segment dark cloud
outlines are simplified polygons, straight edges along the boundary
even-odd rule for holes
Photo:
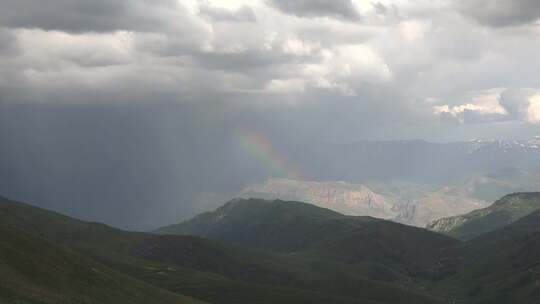
[[[0,55],[4,54],[7,55],[13,55],[17,53],[18,49],[17,36],[10,31],[9,30],[0,28]]]
[[[530,90],[522,89],[509,89],[501,93],[499,100],[499,104],[507,111],[508,115],[511,119],[519,120],[523,120],[527,118],[528,108],[530,104],[529,98],[534,94]]]
[[[204,52],[199,52],[193,55],[197,65],[206,69],[236,71],[246,73],[251,73],[251,77],[256,78],[266,75],[267,76],[274,70],[280,69],[284,66],[291,64],[306,63],[317,63],[321,60],[317,55],[307,56],[295,56],[290,54],[286,54],[278,52],[259,50],[248,50],[234,53]],[[256,74],[252,74],[256,70],[263,75]]]
[[[351,0],[269,0],[269,3],[285,13],[292,14],[301,17],[332,17],[352,20],[356,20],[360,18],[358,11],[355,8]]]
[[[505,91],[499,101],[508,114],[493,104],[481,103],[504,87],[529,87],[537,94],[539,61],[535,55],[540,46],[535,29],[522,27],[509,33],[487,29],[435,1],[417,1],[408,5],[367,4],[360,17],[351,0],[268,0],[255,4],[249,0],[228,3],[223,0],[190,1],[191,7],[179,0],[48,0],[0,0],[0,43],[0,194],[22,199],[74,215],[130,228],[155,226],[200,212],[200,193],[234,194],[249,182],[271,176],[271,171],[246,148],[241,130],[256,132],[284,155],[301,161],[309,152],[322,153],[313,163],[325,164],[325,159],[342,160],[331,151],[322,149],[330,143],[346,143],[364,139],[394,139],[423,138],[436,141],[483,136],[524,136],[538,131],[540,127],[525,123],[529,91]],[[535,19],[516,13],[515,5],[502,1],[478,2],[461,6],[461,11],[483,23],[521,24]],[[502,7],[504,12],[520,16],[511,22],[493,21],[495,7]],[[529,15],[534,15],[534,2],[518,2],[528,4]],[[342,178],[338,170],[327,178]],[[445,103],[446,113],[434,110]],[[345,22],[310,17],[330,17]],[[343,168],[353,163],[343,160]],[[513,123],[521,128],[507,128]]]
[[[449,112],[441,112],[439,115],[440,120],[444,123],[453,124],[459,124],[461,123],[459,118],[455,115]]]
[[[175,0],[117,0],[113,1],[105,0],[86,1],[82,0],[53,0],[44,2],[37,0],[2,0],[0,4],[0,26],[16,28],[40,28],[46,30],[56,30],[70,32],[103,32],[119,30],[130,30],[153,31],[163,27],[163,23],[167,21],[166,10],[174,11],[177,5]]]
[[[375,2],[377,3],[373,3],[373,7],[375,8],[375,12],[380,15],[384,15],[388,14],[389,10],[388,7],[383,4],[379,2]]]
[[[83,104],[65,103],[0,105],[0,191],[3,195],[31,202],[85,219],[101,221],[125,228],[147,229],[203,211],[192,203],[198,194],[207,191],[225,192],[239,189],[258,169],[235,148],[230,125],[220,117],[230,115],[220,102],[204,104],[158,101],[151,103],[136,103],[137,98],[130,98],[131,102],[119,104]],[[156,96],[160,101],[165,98]]]
[[[484,113],[480,111],[471,110],[465,109],[460,115],[463,123],[468,124],[490,123],[497,122],[502,122],[512,120],[506,114],[494,113]]]
[[[255,22],[257,19],[255,14],[252,8],[248,6],[243,6],[237,10],[231,10],[223,8],[213,6],[209,5],[201,5],[199,9],[202,15],[210,18],[215,21],[236,22]]]
[[[459,2],[459,10],[464,14],[474,19],[480,23],[488,26],[497,27],[517,26],[534,22],[540,18],[540,1],[536,0],[467,0]]]

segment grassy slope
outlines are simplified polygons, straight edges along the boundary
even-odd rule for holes
[[[308,235],[300,244],[307,250],[281,253],[271,253],[227,245],[195,237],[124,232],[103,225],[83,222],[23,204],[0,200],[0,222],[86,253],[119,271],[167,289],[217,303],[431,303],[438,302],[418,293],[419,285],[430,294],[439,294],[449,303],[488,303],[540,303],[540,211],[531,214],[505,227],[464,243],[449,241],[444,237],[418,229],[367,218],[345,218],[333,212],[308,208],[305,217],[299,218],[306,204],[280,205],[276,208],[289,214],[277,216],[272,207],[259,214],[253,209],[246,209],[250,230],[269,238],[275,248],[284,251],[298,235]],[[55,288],[63,285],[54,280],[30,281],[26,283],[33,292],[24,291],[24,295],[36,295],[50,302],[65,294]],[[433,259],[454,275],[443,275],[436,281],[414,280],[416,275],[424,275],[416,267],[423,271],[433,263],[428,259]],[[50,257],[48,247],[59,248],[43,241],[36,247],[24,247],[28,262],[9,264],[32,265],[32,261]],[[6,274],[0,286],[0,298],[20,298],[22,289],[7,285],[5,278],[18,278],[13,269],[0,264]],[[75,291],[74,297],[84,297],[88,292],[93,296],[111,296],[108,292],[119,293],[121,289],[94,291],[70,286],[69,291]],[[223,217],[219,214],[206,214],[207,231],[218,231],[215,226]],[[241,217],[235,215],[227,228],[232,235]],[[532,195],[521,194],[511,202],[515,206],[522,204],[517,198],[531,201]],[[57,260],[39,262],[38,265],[64,265]],[[391,283],[376,282],[365,278],[381,275],[380,279]],[[279,240],[287,230],[291,233],[285,241]],[[252,240],[253,235],[245,234],[241,240]],[[399,268],[411,262],[414,267]],[[136,284],[143,284],[126,277],[122,277]],[[31,268],[27,274],[41,271]],[[273,231],[267,228],[280,223]],[[311,227],[310,233],[306,234],[305,227]],[[53,284],[44,289],[40,284]],[[407,292],[405,288],[414,288],[414,292]],[[414,263],[415,259],[429,263]],[[344,237],[330,237],[337,233]],[[78,254],[69,253],[83,260]]]
[[[442,219],[437,222],[443,223],[444,232],[449,235],[464,240],[468,240],[478,236],[508,225],[527,215],[536,210],[540,209],[540,193],[514,193],[506,196],[497,201],[492,205],[483,209],[473,211],[465,215]]]
[[[93,257],[116,269],[153,284],[177,292],[216,303],[349,303],[361,298],[364,302],[395,303],[398,299],[402,303],[433,303],[434,301],[415,292],[410,292],[390,284],[371,281],[361,274],[363,269],[337,263],[331,260],[314,257],[279,255],[236,248],[197,238],[181,236],[157,236],[149,234],[125,232],[102,225],[78,221],[61,215],[18,203],[3,201],[0,205],[0,221],[68,246]]]
[[[35,237],[16,229],[0,226],[0,303],[67,303],[102,304],[131,303],[135,304],[158,303],[168,304],[195,303],[200,302],[156,288],[119,273],[76,253]]]
[[[354,265],[347,265],[306,253],[290,255],[282,255],[223,246],[218,243],[191,237],[184,236],[183,238],[192,239],[192,243],[188,246],[184,243],[172,242],[166,239],[176,239],[178,236],[161,236],[150,241],[140,249],[152,248],[150,252],[145,253],[145,257],[165,262],[169,264],[192,269],[205,270],[213,273],[205,284],[213,284],[213,289],[223,290],[225,294],[234,293],[227,285],[246,286],[252,292],[263,295],[267,292],[262,289],[263,285],[272,286],[271,290],[291,291],[291,295],[298,294],[298,291],[292,293],[292,289],[301,289],[305,291],[320,291],[317,302],[326,302],[321,297],[322,293],[341,295],[342,300],[362,298],[365,302],[392,303],[399,301],[406,303],[426,303],[431,301],[417,293],[404,290],[393,284],[368,280],[365,275],[367,269]],[[177,282],[183,278],[175,277],[175,273],[165,271],[166,275],[173,277],[170,281]],[[225,277],[229,280],[226,285],[215,281],[219,277]],[[259,297],[259,302],[266,302],[265,297]],[[299,299],[285,302],[296,303]],[[212,245],[212,249],[208,250],[206,245]],[[197,259],[190,258],[194,255]],[[207,244],[201,246],[201,242]]]
[[[375,224],[381,221],[363,219],[363,229],[350,234],[341,239],[334,238],[330,241],[325,241],[326,233],[342,233],[354,223],[344,223],[342,218],[333,213],[324,214],[324,221],[319,217],[313,222],[295,217],[295,209],[284,219],[279,211],[286,206],[273,206],[267,202],[259,202],[255,204],[265,204],[260,212],[253,210],[235,212],[234,207],[248,202],[236,202],[214,212],[205,214],[183,224],[165,228],[166,232],[180,232],[199,234],[214,238],[237,242],[238,244],[260,246],[255,235],[270,235],[273,250],[293,250],[298,248],[287,248],[287,232],[293,239],[304,234],[303,229],[310,224],[317,228],[312,229],[321,241],[304,240],[304,244],[314,256],[325,256],[353,263],[360,261],[380,262],[378,272],[385,273],[398,270],[401,274],[411,269],[399,269],[407,262],[414,264],[415,259],[400,253],[399,249],[406,249],[408,244],[419,247],[417,251],[409,250],[417,259],[424,261],[434,257],[440,264],[439,276],[436,280],[423,285],[429,293],[442,295],[450,303],[489,303],[540,303],[540,211],[536,211],[540,202],[538,193],[520,193],[507,196],[500,200],[481,218],[475,219],[469,227],[476,229],[477,233],[495,230],[465,243],[442,243],[438,246],[448,246],[438,251],[428,251],[427,256],[423,256],[423,240],[432,245],[437,243],[436,238],[429,240],[431,234],[413,233],[400,225],[396,230],[386,223],[379,227]],[[298,231],[270,229],[280,223],[286,228],[294,227],[294,222],[298,222]],[[251,228],[239,238],[236,231],[243,226]],[[375,253],[375,256],[364,256]]]
[[[414,241],[415,248],[421,246],[423,250],[457,244],[455,240],[426,230],[369,217],[346,216],[335,212],[308,204],[299,202],[271,201],[256,199],[243,200],[239,199],[230,202],[214,211],[201,214],[192,219],[179,224],[161,228],[156,232],[164,234],[188,234],[228,242],[247,247],[287,253],[307,250],[317,248],[351,236],[362,237],[366,239],[377,237],[384,239],[412,237],[414,239],[424,239],[423,243]]]
[[[457,241],[448,237],[417,228],[368,217],[360,217],[346,216],[329,210],[298,202],[271,201],[252,199],[248,200],[235,200],[212,212],[205,213],[181,224],[163,228],[157,231],[164,233],[184,233],[232,243],[249,248],[256,248],[286,253],[306,252],[349,264],[367,264],[381,268],[390,268],[404,276],[421,276],[436,272],[437,261],[434,252],[440,248],[457,245]]]
[[[167,234],[186,234],[195,235],[211,239],[215,239],[249,247],[281,252],[290,252],[305,249],[308,245],[326,238],[330,238],[348,231],[335,231],[330,235],[323,235],[316,233],[316,229],[327,221],[343,219],[343,215],[330,210],[299,202],[270,201],[255,199],[238,199],[230,202],[214,211],[201,214],[190,220],[179,224],[161,228],[156,232]],[[356,227],[341,227],[352,230]],[[365,218],[366,222],[371,219]]]
[[[464,303],[488,303],[492,304],[505,303],[540,303],[540,211],[537,211],[507,226],[481,236],[464,244],[460,249],[450,253],[452,257],[461,260],[454,274],[437,283],[436,291],[452,295]]]

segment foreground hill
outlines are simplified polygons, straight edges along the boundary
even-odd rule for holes
[[[162,229],[161,232],[198,234],[206,237],[169,234],[159,235],[122,231],[100,224],[85,222],[16,202],[0,199],[0,222],[5,226],[0,239],[0,260],[9,262],[0,264],[3,275],[0,280],[0,300],[24,300],[30,303],[57,303],[58,296],[78,300],[82,298],[88,303],[109,303],[99,299],[121,298],[125,292],[138,297],[129,304],[145,298],[148,292],[164,303],[175,296],[136,281],[127,275],[168,290],[218,304],[241,303],[345,303],[387,304],[394,303],[457,303],[462,304],[493,303],[540,303],[540,259],[540,211],[534,212],[505,226],[466,242],[460,241],[422,229],[367,217],[352,217],[299,202],[252,200],[235,200],[212,212],[206,213],[184,223]],[[103,286],[101,274],[107,274],[113,284]],[[535,193],[514,195],[514,199],[535,197]],[[130,286],[136,286],[140,293],[132,292]]]
[[[508,225],[531,213],[540,208],[540,193],[516,193],[505,196],[487,208],[476,210],[464,215],[440,219],[428,225],[428,229],[435,231],[444,233],[454,237],[466,240]]]
[[[504,197],[495,204],[492,212],[511,213],[513,217],[525,213],[529,214],[516,220],[501,221],[488,232],[464,243],[441,241],[413,228],[370,218],[349,217],[301,203],[276,201],[248,200],[237,200],[229,203],[213,212],[203,214],[189,221],[163,229],[164,232],[190,233],[235,243],[248,247],[252,246],[291,253],[308,252],[317,256],[324,256],[353,265],[378,265],[377,272],[383,274],[393,271],[401,274],[408,273],[428,279],[423,285],[428,294],[439,295],[449,303],[540,303],[540,242],[540,210],[529,213],[536,208],[538,193],[520,193]],[[301,243],[290,247],[290,240],[299,238]],[[435,267],[433,272],[424,272],[430,265]],[[313,239],[307,231],[315,231]]]
[[[149,303],[162,304],[202,303],[170,292],[156,288],[119,273],[76,253],[18,230],[1,225],[0,230],[0,303],[74,303],[97,304],[136,303],[145,304]]]
[[[349,265],[319,254],[307,253],[296,255],[285,255],[241,248],[218,242],[189,236],[159,235],[121,231],[101,224],[84,222],[28,205],[7,200],[0,200],[0,222],[10,227],[22,230],[29,234],[70,248],[95,259],[111,268],[159,287],[178,293],[215,303],[358,303],[359,299],[364,303],[440,303],[411,284],[404,286],[411,278],[404,273],[390,273],[382,276],[377,270],[368,269],[362,264]],[[323,209],[311,209],[309,216],[315,219],[342,215]],[[455,242],[443,236],[439,237],[443,240]]]
[[[436,237],[424,230],[366,217],[347,217],[331,211],[296,202],[252,200],[235,200],[212,212],[206,213],[178,225],[164,228],[162,232],[190,233],[234,243],[247,247],[263,248],[300,256],[315,256],[327,258],[381,274],[382,278],[394,278],[395,282],[404,282],[398,278],[423,278],[423,280],[413,280],[415,286],[422,286],[428,295],[439,295],[448,303],[527,303],[540,303],[540,267],[540,211],[534,212],[516,221],[498,222],[499,228],[493,227],[493,231],[466,242],[458,242]],[[495,205],[504,204],[503,210],[524,210],[524,206],[535,206],[538,193],[522,193],[506,196]]]
[[[536,211],[504,227],[478,237],[466,243],[457,251],[449,251],[449,258],[456,258],[461,259],[454,275],[448,277],[438,283],[438,287],[446,292],[450,290],[457,291],[463,303],[487,303],[491,304],[518,303],[531,304],[540,303],[540,211]]]

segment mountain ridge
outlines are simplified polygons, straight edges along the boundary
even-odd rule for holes
[[[271,200],[279,199],[287,201],[305,201],[322,208],[327,208],[347,215],[358,216],[369,216],[394,221],[405,224],[423,227],[432,221],[446,216],[457,215],[487,206],[488,202],[475,197],[469,193],[471,189],[475,189],[475,185],[467,185],[451,187],[439,187],[396,182],[384,183],[371,182],[365,183],[352,183],[341,181],[309,181],[280,178],[272,178],[263,182],[254,184],[243,189],[238,196],[245,199],[256,198]]]
[[[208,212],[182,223],[160,229],[157,233],[174,234],[189,234],[230,243],[248,248],[253,248],[288,254],[308,253],[318,256],[323,256],[347,263],[363,263],[367,265],[380,265],[388,269],[393,269],[403,275],[413,274],[423,276],[438,275],[435,267],[436,259],[429,254],[445,247],[458,245],[459,241],[423,229],[365,216],[348,216],[329,210],[303,203],[281,201],[281,200],[240,199],[228,203],[212,212]],[[290,207],[308,215],[289,213]],[[313,218],[309,216],[313,211],[324,216]]]
[[[493,203],[491,206],[468,213],[463,215],[439,219],[433,222],[426,227],[430,230],[440,232],[465,240],[471,239],[478,236],[503,227],[512,223],[540,208],[540,192],[529,192],[525,193],[521,192],[507,195]]]
[[[235,247],[224,243],[188,236],[162,236],[145,233],[121,231],[101,224],[84,222],[55,213],[14,202],[0,202],[0,221],[14,227],[19,227],[39,237],[66,247],[93,258],[111,268],[161,288],[171,291],[218,304],[239,303],[336,303],[351,304],[356,302],[355,298],[362,295],[366,303],[394,303],[399,297],[407,303],[439,303],[436,299],[426,295],[420,291],[410,290],[383,280],[374,280],[371,275],[362,269],[358,274],[336,261],[315,256],[304,257],[281,255]],[[316,208],[311,215],[315,218],[322,214],[334,215],[333,211]],[[334,281],[349,283],[334,285]]]

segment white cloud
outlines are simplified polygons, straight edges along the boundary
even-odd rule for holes
[[[270,81],[266,88],[267,92],[277,94],[286,94],[303,92],[306,88],[306,82],[302,79],[275,79]]]
[[[445,104],[446,105],[433,106],[433,113],[437,114],[446,119],[451,118],[461,123],[472,123],[500,121],[518,121],[533,124],[540,124],[540,94],[538,90],[526,89],[509,89],[495,88],[481,92],[473,92],[470,103],[468,103],[452,106]]]
[[[506,114],[506,111],[499,105],[476,103],[468,103],[460,105],[451,107],[447,105],[439,106],[434,106],[435,113],[439,113],[446,112],[450,113],[454,115],[460,114],[467,110],[480,112],[481,113],[489,113]]]
[[[529,99],[530,103],[529,107],[528,108],[528,113],[527,117],[528,121],[529,122],[533,124],[540,124],[540,93],[539,93],[535,95],[534,95]]]
[[[530,92],[512,94],[491,88],[529,88],[532,93],[540,90],[536,72],[540,69],[538,56],[540,28],[532,23],[535,14],[521,14],[518,6],[512,5],[512,22],[518,22],[520,26],[488,26],[477,23],[479,14],[464,14],[463,8],[448,0],[399,0],[319,2],[314,6],[308,1],[296,1],[294,5],[278,1],[272,6],[268,0],[160,0],[158,5],[149,5],[146,0],[138,0],[125,7],[101,0],[91,4],[81,2],[71,8],[83,19],[77,20],[51,18],[72,12],[59,9],[38,12],[35,0],[8,0],[9,9],[17,8],[21,13],[18,18],[12,16],[0,32],[0,76],[3,91],[31,92],[35,96],[75,91],[81,87],[108,90],[117,94],[135,82],[138,90],[164,94],[178,99],[215,92],[238,95],[231,99],[254,99],[265,100],[277,94],[294,94],[296,104],[307,106],[337,103],[341,100],[356,100],[366,107],[351,117],[378,116],[372,121],[394,123],[396,119],[407,125],[420,116],[430,123],[438,123],[441,114],[456,121],[492,123],[504,120],[537,123],[537,101],[528,101]],[[111,8],[106,15],[97,8]],[[36,11],[35,20],[26,17]],[[276,97],[275,103],[286,102]],[[105,20],[109,16],[120,17]]]
[[[311,55],[320,50],[320,45],[313,45],[299,39],[287,39],[289,40],[285,41],[282,47],[285,54],[289,54],[299,56],[304,56]]]
[[[418,21],[413,19],[412,21],[408,21],[402,22],[399,26],[402,35],[408,42],[413,42],[422,38],[430,28],[429,22]]]
[[[58,68],[60,64],[70,63],[91,68],[92,67],[126,64],[133,60],[134,53],[133,46],[133,35],[128,32],[100,33],[84,34],[72,34],[55,31],[31,30],[21,30],[17,32],[17,36],[20,46],[26,51],[24,55],[29,64],[35,64],[35,68]]]

